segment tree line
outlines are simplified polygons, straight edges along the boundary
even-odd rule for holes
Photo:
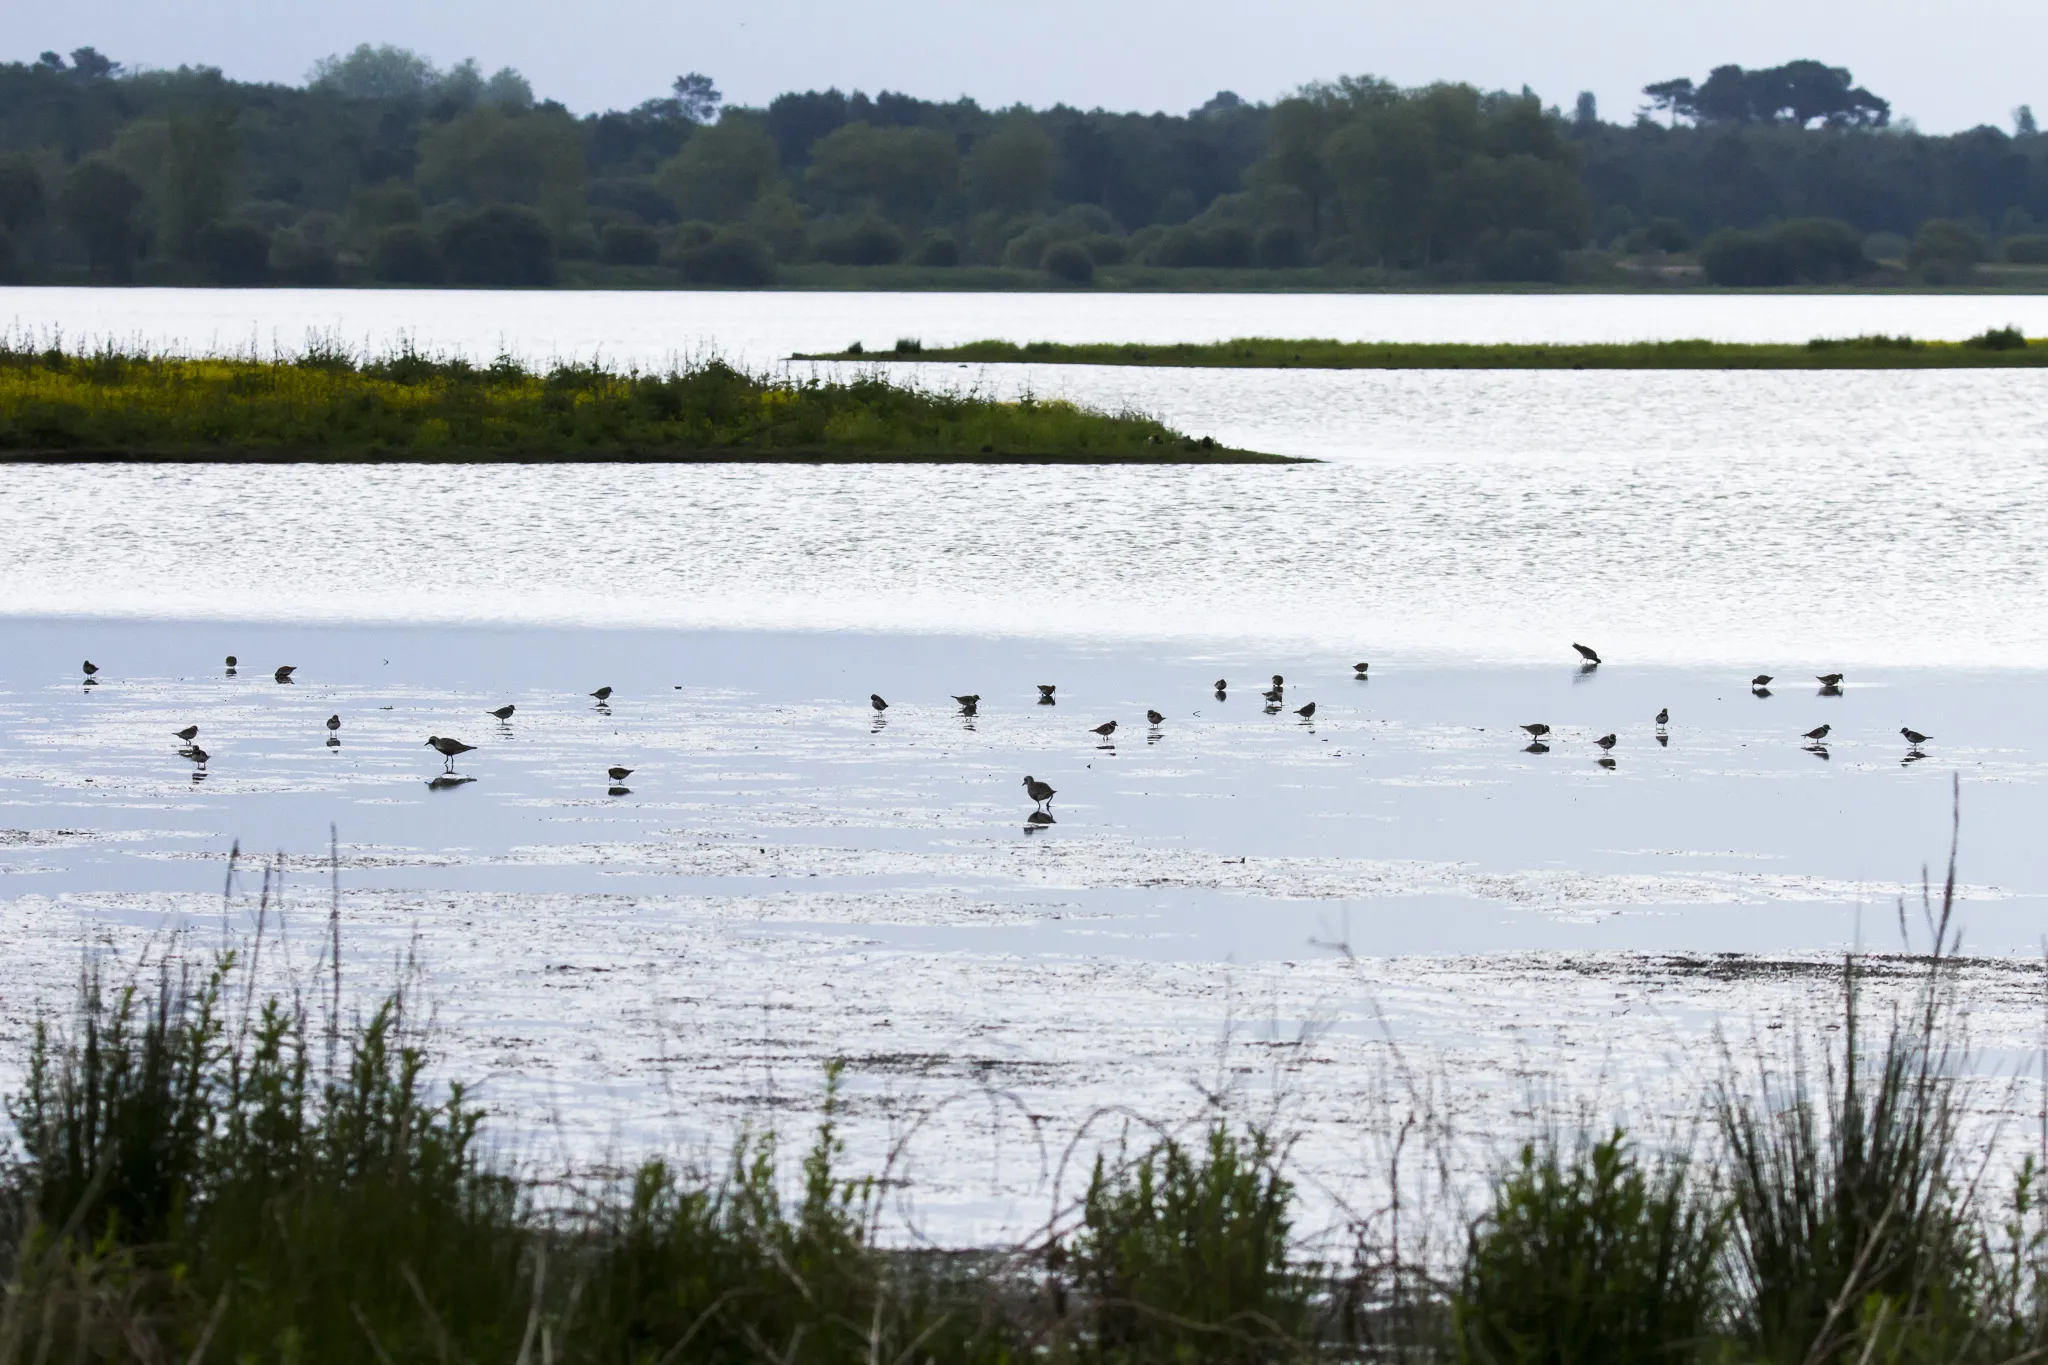
[[[1843,69],[1812,61],[1654,82],[1627,121],[1605,121],[1589,94],[1564,111],[1528,91],[1491,92],[1455,82],[1408,89],[1371,77],[1342,77],[1260,104],[1224,91],[1186,115],[1017,107],[832,90],[785,93],[759,108],[730,105],[700,72],[632,108],[576,116],[510,69],[487,74],[471,60],[445,69],[406,49],[368,46],[318,62],[301,86],[237,82],[211,68],[130,71],[93,47],[0,66],[0,276],[32,280],[547,285],[570,262],[593,278],[761,285],[792,264],[1010,267],[1085,284],[1101,268],[1376,270],[1424,280],[1556,280],[1576,253],[1697,254],[1711,277],[1733,284],[1853,277],[1888,255],[1936,275],[2004,250],[2018,260],[2048,255],[2048,168],[2031,113],[1950,136],[1921,135]]]

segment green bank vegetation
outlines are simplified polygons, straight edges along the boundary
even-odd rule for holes
[[[1904,336],[1873,335],[1790,344],[1721,343],[1698,340],[1604,344],[1517,344],[1385,343],[1249,338],[1202,344],[1081,343],[979,341],[948,348],[927,348],[915,339],[901,339],[888,351],[869,351],[858,344],[840,352],[791,357],[796,360],[1243,368],[1351,369],[1896,369],[2048,366],[2048,344],[2030,340],[2016,329],[2003,327],[1960,342],[1924,341]]]
[[[1103,413],[1061,400],[1016,400],[926,391],[869,374],[840,381],[753,376],[716,360],[662,373],[622,372],[569,363],[536,373],[506,358],[485,367],[406,351],[370,361],[319,345],[296,357],[272,359],[179,358],[0,346],[0,458],[19,460],[131,459],[258,461],[765,461],[1092,463],[1288,462],[1188,437],[1138,413]]]
[[[39,1022],[9,1112],[14,1147],[0,1175],[0,1361],[564,1362],[1119,1363],[1372,1361],[1624,1365],[1647,1361],[1969,1365],[2031,1360],[2048,1348],[2048,1232],[2034,1159],[2009,1170],[2010,1133],[1964,1131],[1972,1060],[1957,1042],[1950,884],[1928,907],[1934,950],[1919,957],[1844,962],[1839,1022],[1749,1061],[1729,1055],[1701,1095],[1692,1138],[1643,1143],[1619,1127],[1537,1133],[1498,1165],[1475,1210],[1420,1200],[1353,1216],[1334,1239],[1304,1237],[1286,1143],[1222,1120],[1146,1141],[1102,1143],[1084,1190],[1021,1245],[893,1250],[878,1239],[885,1180],[846,1172],[837,1069],[827,1076],[823,1122],[794,1156],[771,1130],[744,1135],[711,1167],[652,1158],[607,1178],[552,1180],[496,1156],[470,1091],[431,1083],[435,1065],[403,992],[345,1022],[323,961],[299,994],[264,998],[249,970],[261,945],[181,967],[174,956],[123,984],[88,975],[70,1017]],[[1411,1173],[1447,1160],[1448,1122],[1408,1093],[1390,1104]],[[1899,1007],[1872,1011],[1862,993],[1881,974],[1907,987]]]

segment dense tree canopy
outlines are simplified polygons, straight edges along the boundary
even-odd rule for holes
[[[1408,90],[1370,77],[1344,77],[1262,104],[1225,92],[1186,114],[983,107],[968,98],[939,103],[893,92],[791,91],[756,109],[729,106],[710,77],[693,71],[633,108],[580,116],[537,96],[520,72],[437,64],[403,48],[363,46],[317,63],[302,86],[239,83],[212,69],[130,70],[92,47],[0,66],[0,220],[15,275],[48,278],[437,282],[546,280],[561,260],[711,282],[764,282],[790,263],[1009,265],[1080,283],[1128,261],[1165,268],[1373,267],[1443,279],[1551,279],[1573,251],[1673,252],[1714,241],[1713,257],[1732,278],[1844,278],[1865,259],[1841,246],[1880,234],[1904,268],[1956,272],[1985,256],[2038,254],[2048,207],[2048,152],[2029,109],[2015,110],[2012,133],[1988,126],[1941,138],[1919,134],[1843,68],[1809,60],[1651,83],[1632,121],[1605,122],[1590,94],[1562,103],[1449,83]]]

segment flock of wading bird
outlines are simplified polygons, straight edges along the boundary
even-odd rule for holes
[[[445,758],[444,771],[428,785],[440,789],[474,780],[455,773],[455,759],[478,748],[453,737],[430,735],[424,742]],[[1021,780],[1034,805],[1028,824],[1038,828],[1055,822],[1048,809],[1058,790],[1028,773]],[[186,745],[178,753],[195,764],[194,781],[202,778],[210,755],[197,744],[199,726],[189,725],[172,733]],[[1540,755],[1551,752],[1552,727],[1542,721],[1520,725],[1530,739],[1523,752]],[[1826,742],[1835,727],[1827,723],[1802,733],[1806,749],[1824,760],[1830,757]],[[1266,715],[1279,714],[1285,707],[1285,678],[1276,672],[1263,696]],[[1909,727],[1900,727],[1908,746],[1905,763],[1925,758],[1924,746],[1934,738]],[[629,795],[631,790],[622,784],[636,769],[615,765],[606,769],[609,796]],[[1612,731],[1591,741],[1601,752],[1596,762],[1607,769],[1617,766],[1612,754],[1620,738]],[[1592,673],[1604,662],[1596,649],[1574,642],[1582,673]],[[1815,675],[1821,696],[1840,696],[1844,673]],[[1668,747],[1669,708],[1660,708],[1654,719],[1654,739],[1660,747]],[[963,717],[977,716],[982,695],[973,693],[952,695]],[[1757,673],[1749,682],[1752,695],[1769,698],[1775,675]],[[1113,718],[1089,729],[1108,748],[1121,723]],[[1156,741],[1168,717],[1156,709],[1147,709],[1148,740]],[[335,713],[325,721],[328,747],[338,747],[342,719]],[[879,731],[890,704],[876,692],[868,698]],[[1037,684],[1039,705],[1057,705],[1057,684]],[[518,708],[510,703],[484,712],[503,725],[508,724]],[[605,685],[590,693],[598,710],[606,712],[614,688]],[[296,666],[283,664],[272,672],[277,684],[292,684]],[[1291,710],[1306,725],[1315,717],[1318,703],[1312,701]],[[98,666],[88,659],[82,664],[86,687],[97,686]],[[1228,700],[1228,680],[1218,677],[1213,686],[1217,701]],[[1369,662],[1354,664],[1354,680],[1369,680]],[[238,675],[238,658],[230,654],[225,660],[227,677]]]

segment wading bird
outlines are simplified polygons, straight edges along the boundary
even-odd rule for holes
[[[1916,748],[1930,741],[1933,737],[1916,731],[1910,728],[1901,727],[1900,734],[1908,740],[1910,745]]]
[[[225,667],[232,669],[238,667],[238,660],[236,655],[227,655],[225,658]]]
[[[83,672],[86,676],[90,677],[96,674],[99,670],[98,666],[93,663],[89,660],[85,660],[82,665]]]
[[[1750,685],[1754,689],[1766,688],[1773,680],[1773,675],[1758,674],[1752,678]]]
[[[205,750],[195,745],[181,751],[181,755],[202,768],[207,764],[209,756]]]
[[[1825,688],[1838,688],[1844,678],[1844,674],[1837,672],[1824,675],[1818,675],[1817,679]]]
[[[1092,728],[1092,732],[1106,738],[1113,735],[1119,723],[1112,720]]]
[[[607,774],[611,781],[615,783],[622,782],[636,770],[615,765],[607,770]]]
[[[460,754],[473,751],[475,747],[449,737],[430,736],[425,742],[426,746],[435,748],[447,761],[448,771],[452,772],[454,759]]]
[[[980,694],[966,694],[964,695],[956,695],[952,698],[964,712],[973,713],[978,709]]]
[[[870,701],[872,709],[878,713],[887,710],[889,704],[878,694],[871,694]]]
[[[1160,726],[1165,718],[1163,714],[1154,709],[1150,709],[1146,713],[1148,721],[1154,727]]]
[[[487,712],[501,721],[509,720],[516,710],[516,705],[508,704],[502,707],[491,710]]]
[[[276,683],[291,683],[292,675],[296,670],[296,666],[287,665],[278,667],[273,674]]]
[[[1655,718],[1655,722],[1659,727],[1668,724],[1669,718],[1668,708],[1661,708]]]
[[[1572,647],[1581,656],[1583,661],[1598,666],[1602,661],[1600,655],[1592,648],[1583,644],[1574,642]]]
[[[1551,732],[1551,727],[1543,723],[1532,723],[1519,726],[1531,735],[1533,739],[1540,741]]]
[[[609,686],[604,686],[588,694],[601,704],[607,702],[615,689]]]
[[[1023,785],[1037,806],[1045,806],[1056,794],[1055,788],[1026,774],[1023,778]]]
[[[332,714],[326,721],[326,728],[331,732],[338,731],[341,727],[341,720],[338,714]]]
[[[1295,710],[1297,714],[1305,720],[1312,719],[1317,709],[1317,703],[1311,702]]]
[[[1037,689],[1040,694],[1040,702],[1050,702],[1054,700],[1056,685],[1050,684],[1037,684]]]
[[[1369,668],[1369,663],[1364,662],[1354,664],[1355,675],[1361,679],[1367,676]]]
[[[184,728],[174,733],[176,737],[188,743],[194,740],[199,732],[199,726],[193,725]]]
[[[1595,740],[1596,744],[1604,750],[1610,750],[1617,744],[1617,734],[1610,733]]]
[[[1214,690],[1219,693],[1223,693],[1227,691],[1227,680],[1223,678],[1218,678],[1214,684]]]
[[[1823,724],[1803,734],[1805,738],[1817,744],[1826,738],[1831,731],[1831,724]]]

